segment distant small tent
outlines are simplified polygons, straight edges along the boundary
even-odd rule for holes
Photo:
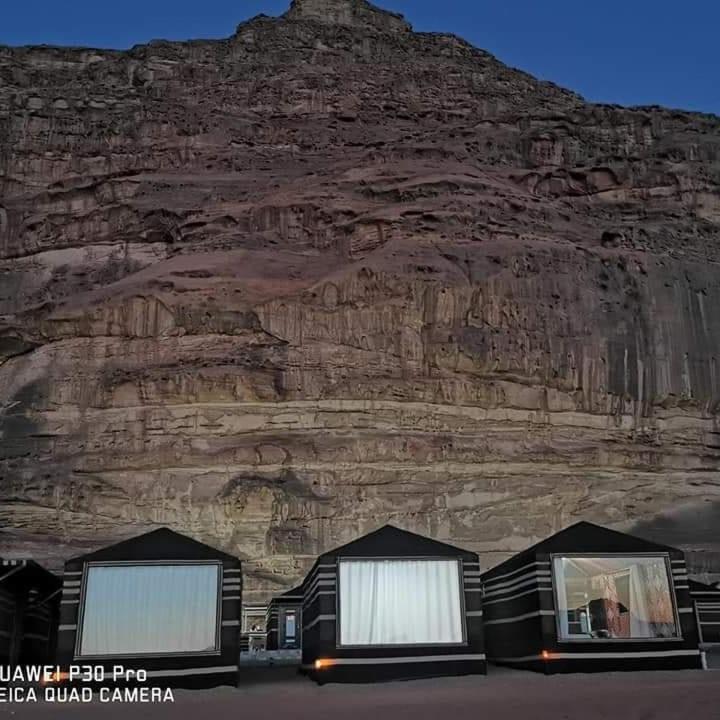
[[[303,586],[298,586],[272,599],[268,606],[266,620],[266,629],[267,635],[266,646],[267,650],[294,650],[302,648],[302,616]]]
[[[60,578],[30,559],[0,559],[0,666],[20,666],[48,664],[54,661],[59,609],[61,582]]]
[[[683,551],[585,522],[580,522],[546,539],[483,574],[485,637],[488,659],[492,662],[547,672],[581,672],[601,670],[696,668],[701,666],[697,627],[689,589]]]
[[[266,618],[268,609],[268,605],[258,604],[244,604],[242,608],[240,647],[242,653],[256,653],[266,649]]]
[[[388,525],[346,545],[321,554],[303,583],[303,624],[302,651],[303,667],[316,681],[373,681],[386,679],[486,673],[482,621],[482,592],[478,554]]]
[[[162,528],[68,561],[65,566],[58,648],[58,662],[63,669],[72,664],[90,664],[111,670],[116,663],[131,669],[145,669],[149,679],[159,679],[166,686],[207,686],[237,683],[242,580],[240,559],[166,528]]]

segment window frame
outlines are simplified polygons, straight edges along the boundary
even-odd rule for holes
[[[283,650],[287,647],[289,640],[286,632],[287,628],[287,619],[288,615],[294,615],[295,619],[295,634],[290,641],[294,648],[299,648],[301,644],[300,639],[299,629],[301,625],[301,615],[300,608],[287,606],[283,606],[279,614],[278,630],[280,637],[279,644]]]
[[[463,559],[459,556],[384,556],[378,557],[356,556],[339,556],[335,558],[336,566],[336,598],[335,637],[337,649],[390,649],[434,647],[445,648],[468,647],[467,624],[463,567]],[[340,565],[343,561],[347,562],[360,561],[441,561],[445,562],[452,561],[456,562],[458,573],[458,583],[460,606],[460,617],[462,638],[461,642],[443,642],[361,644],[342,644],[341,639],[341,627],[342,619],[340,607],[341,592]]]
[[[93,659],[100,661],[114,658],[121,659],[147,658],[221,656],[222,649],[221,640],[222,618],[222,589],[224,574],[224,568],[222,560],[190,560],[186,561],[178,560],[131,560],[127,561],[93,561],[84,563],[83,570],[74,652],[74,659],[78,660]],[[187,565],[206,566],[213,566],[217,568],[216,620],[215,627],[215,642],[213,650],[190,651],[146,652],[109,654],[81,654],[88,578],[91,568],[100,567],[189,566]]]
[[[593,643],[639,643],[680,642],[684,641],[678,610],[677,597],[672,570],[671,558],[669,552],[649,552],[641,553],[629,551],[630,552],[602,553],[595,552],[591,553],[550,553],[551,578],[552,582],[556,642],[561,644]],[[668,588],[670,593],[675,627],[675,635],[671,637],[639,638],[620,638],[564,637],[561,632],[560,619],[560,611],[558,596],[558,581],[555,570],[555,560],[564,558],[575,559],[606,559],[611,560],[617,558],[650,558],[663,559],[668,580]]]

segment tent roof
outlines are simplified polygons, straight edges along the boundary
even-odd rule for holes
[[[85,555],[75,557],[69,562],[76,561],[88,562],[93,561],[159,560],[231,560],[238,563],[238,558],[165,527],[158,529],[103,548]]]
[[[585,521],[581,521],[555,534],[531,547],[528,551],[541,552],[590,552],[594,553],[655,552],[662,552],[675,551],[675,548],[659,544],[631,535]]]
[[[60,577],[43,567],[32,559],[12,559],[0,558],[0,578],[5,576],[14,583],[19,583],[25,586],[34,587],[39,590],[51,592],[62,586],[62,581]]]
[[[631,535],[617,531],[585,521],[581,521],[564,529],[524,550],[487,572],[486,576],[491,576],[511,562],[521,557],[528,557],[543,553],[584,553],[603,554],[659,553],[678,552],[676,548],[659,544]]]
[[[704,583],[689,578],[689,588],[692,595],[698,594],[704,594],[706,593],[720,596],[720,587],[718,587]]]
[[[274,596],[270,601],[270,605],[281,605],[284,603],[299,603],[304,593],[303,585],[299,585],[279,595]]]
[[[444,556],[477,555],[468,551],[388,524],[351,542],[322,554],[322,556],[357,557],[407,557]]]
[[[295,587],[281,594],[279,597],[293,596],[302,595],[303,591],[303,584]]]

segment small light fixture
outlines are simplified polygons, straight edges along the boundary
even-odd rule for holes
[[[319,670],[324,669],[332,665],[332,660],[326,659],[316,659],[314,662],[314,666],[315,670]]]
[[[545,650],[543,650],[541,654],[543,660],[547,660],[550,659],[551,655],[549,651]]]
[[[67,679],[68,674],[63,672],[54,672],[41,678],[41,684],[45,684],[60,683]]]

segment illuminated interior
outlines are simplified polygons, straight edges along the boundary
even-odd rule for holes
[[[667,562],[665,556],[644,556],[640,557],[563,557],[554,559],[553,566],[558,607],[559,635],[561,639],[644,639],[677,637],[677,630]]]

